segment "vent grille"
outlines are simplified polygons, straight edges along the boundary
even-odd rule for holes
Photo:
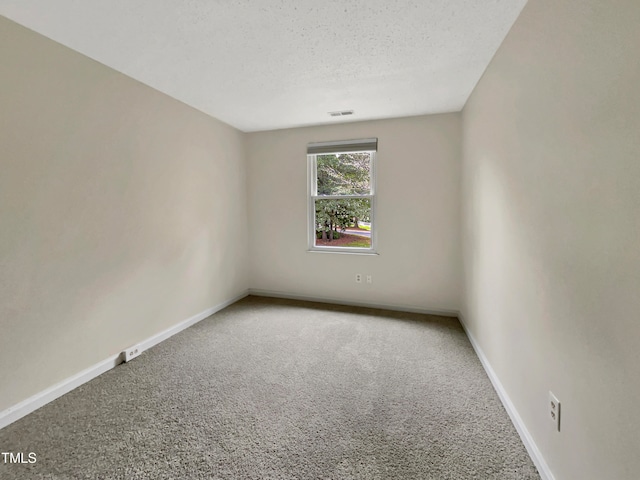
[[[330,116],[335,117],[345,116],[349,115],[353,115],[354,111],[352,110],[343,110],[345,111],[340,111],[328,112]]]

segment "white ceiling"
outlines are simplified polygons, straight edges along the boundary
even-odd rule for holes
[[[525,0],[0,0],[0,14],[247,132],[299,126],[460,111],[496,51],[525,4]],[[326,112],[353,109],[354,116],[331,118]]]

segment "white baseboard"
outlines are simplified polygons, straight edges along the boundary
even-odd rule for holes
[[[249,289],[249,295],[265,297],[280,298],[286,299],[307,301],[340,305],[361,307],[382,309],[432,315],[451,317],[457,318],[459,314],[458,310],[442,309],[426,309],[418,307],[405,306],[390,304],[384,304],[368,302],[356,302],[343,299],[315,296],[300,295],[274,291],[258,289]]]
[[[5,427],[34,411],[107,371],[121,363],[121,354],[116,354],[48,388],[1,412],[0,413],[0,429]]]
[[[0,413],[0,429],[1,429],[34,411],[118,365],[123,361],[122,354],[116,354],[48,388],[5,410]],[[172,336],[219,311],[247,296],[249,292],[245,292],[233,298],[197,314],[143,341],[138,344],[142,352],[158,344]]]
[[[185,329],[195,324],[221,310],[249,295],[248,291],[246,291],[241,294],[233,298],[197,314],[143,341],[138,344],[140,348],[140,353],[158,344]]]
[[[520,436],[522,441],[538,471],[543,480],[555,480],[555,478],[520,416],[482,350],[466,325],[462,314],[460,314],[459,319],[462,326],[496,391],[503,405],[516,429]]]

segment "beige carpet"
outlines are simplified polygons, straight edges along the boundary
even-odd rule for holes
[[[248,297],[146,352],[128,364],[121,365],[0,431],[0,452],[36,452],[36,465],[8,465],[0,462],[0,478],[5,479],[372,479],[539,479],[538,474],[457,320],[440,317],[271,299]]]

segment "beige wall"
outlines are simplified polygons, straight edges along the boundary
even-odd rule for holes
[[[636,0],[530,0],[464,109],[463,217],[465,305],[463,311],[468,324],[558,480],[637,479],[640,471],[640,321],[640,134],[640,28],[640,3]],[[562,432],[557,434],[546,416],[547,390],[553,390],[562,403]]]
[[[247,142],[250,225],[251,288],[291,294],[435,310],[459,310],[460,286],[459,222],[461,119],[459,114],[442,115],[282,130],[249,134]],[[378,256],[345,255],[307,252],[307,172],[306,147],[308,142],[343,140],[378,136],[376,225],[378,229]],[[355,273],[373,274],[373,284],[355,284]]]
[[[139,83],[0,17],[0,411],[128,347],[244,291],[248,285],[246,187],[243,136],[240,132]]]

